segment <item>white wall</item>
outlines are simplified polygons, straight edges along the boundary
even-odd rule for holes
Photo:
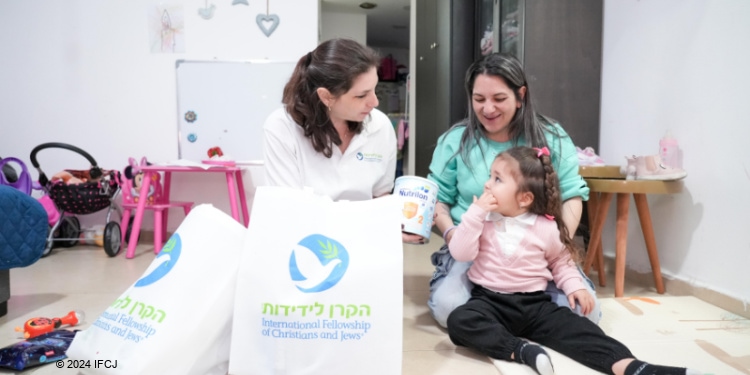
[[[269,38],[256,25],[256,15],[266,13],[266,2],[248,1],[249,5],[231,5],[231,1],[211,2],[215,7],[213,17],[206,21],[197,12],[207,4],[202,0],[153,1],[149,0],[115,0],[39,1],[7,0],[0,4],[0,156],[16,156],[29,163],[29,153],[37,145],[47,142],[62,142],[77,145],[91,154],[103,168],[123,170],[129,157],[147,156],[152,161],[169,161],[178,158],[175,61],[179,59],[202,60],[239,60],[262,59],[293,61],[314,48],[318,41],[318,2],[306,0],[278,0],[270,3],[269,13],[279,15],[280,24]],[[194,175],[174,175],[173,198],[211,203],[229,213],[225,179],[218,174],[200,178]],[[178,23],[181,6],[184,22],[185,53],[151,53],[148,22],[156,6],[169,7],[174,23]],[[89,167],[84,159],[68,151],[46,150],[39,153],[39,163],[48,176],[64,168],[83,169]],[[172,230],[179,221],[176,216],[169,224]],[[149,227],[151,218],[147,216],[145,224]],[[182,215],[176,209],[171,215]],[[253,180],[255,172],[248,179]]]
[[[670,276],[729,295],[744,301],[750,300],[750,280],[747,275],[750,264],[750,220],[745,216],[750,210],[750,129],[747,125],[747,109],[750,102],[750,70],[747,65],[750,58],[750,2],[742,0],[605,0],[602,79],[601,156],[611,164],[624,164],[624,155],[649,155],[658,153],[658,142],[668,129],[677,138],[684,153],[683,167],[688,171],[683,194],[671,196],[648,196],[663,273]],[[648,273],[650,268],[634,205],[631,203],[628,242],[628,266]],[[608,225],[604,240],[606,254],[614,255],[614,225]]]
[[[366,14],[349,13],[323,10],[321,13],[321,32],[320,41],[323,41],[335,38],[350,38],[364,45],[367,45],[367,18]]]

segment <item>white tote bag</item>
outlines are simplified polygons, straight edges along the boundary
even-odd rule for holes
[[[88,361],[82,372],[92,374],[173,374],[186,375],[227,374],[228,368],[230,333],[238,265],[247,229],[221,211],[210,205],[199,205],[191,211],[143,275],[83,331],[77,333],[66,354],[71,359]]]
[[[400,374],[402,363],[403,255],[400,227],[400,201],[394,196],[359,202],[335,202],[307,191],[278,187],[259,187],[256,193],[238,277],[230,357],[230,374],[239,375],[335,375]]]

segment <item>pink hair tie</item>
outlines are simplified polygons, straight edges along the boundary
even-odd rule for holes
[[[537,157],[541,157],[543,155],[550,156],[550,152],[548,148],[545,146],[546,147],[538,148],[534,148],[537,152]]]
[[[554,216],[549,214],[545,214],[544,216],[548,219],[554,221],[555,219],[555,217]]]

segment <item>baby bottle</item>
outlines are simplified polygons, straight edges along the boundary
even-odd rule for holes
[[[660,150],[659,153],[660,158],[665,165],[672,168],[682,168],[681,153],[677,140],[673,138],[670,131],[667,131],[666,135],[660,140],[659,145]]]

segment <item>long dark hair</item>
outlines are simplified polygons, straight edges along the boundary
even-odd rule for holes
[[[552,166],[548,148],[545,153],[539,148],[534,148],[522,146],[517,146],[509,149],[497,155],[496,159],[511,158],[518,162],[519,170],[511,172],[518,185],[519,193],[526,192],[532,193],[534,198],[528,209],[529,212],[539,215],[551,217],[556,223],[560,233],[560,239],[570,253],[574,262],[578,263],[582,260],[581,250],[572,240],[567,227],[562,219],[562,202],[558,174]]]
[[[352,86],[355,79],[360,75],[367,72],[374,67],[378,68],[379,56],[375,51],[350,39],[332,39],[322,43],[315,49],[300,58],[290,79],[285,86],[282,101],[287,111],[295,122],[304,129],[305,136],[309,137],[315,150],[323,153],[326,157],[331,158],[333,145],[341,145],[341,140],[330,119],[327,107],[321,101],[316,90],[321,87],[326,89],[333,95],[337,97],[346,93]],[[347,121],[350,132],[354,134],[361,132],[362,122]]]
[[[469,168],[471,168],[469,156],[470,150],[475,146],[480,147],[480,139],[487,139],[486,133],[483,126],[477,117],[473,109],[473,91],[476,78],[480,75],[487,75],[497,77],[503,81],[513,92],[516,100],[521,103],[521,107],[517,109],[509,125],[509,135],[514,145],[518,145],[519,139],[523,136],[528,146],[535,147],[548,147],[544,132],[550,132],[560,137],[560,134],[553,125],[556,121],[536,112],[531,90],[520,62],[513,55],[498,53],[491,53],[471,65],[467,71],[465,79],[465,88],[468,100],[468,117],[452,127],[466,127],[461,139],[456,155],[460,154]],[[525,95],[521,96],[521,87],[526,87]]]

